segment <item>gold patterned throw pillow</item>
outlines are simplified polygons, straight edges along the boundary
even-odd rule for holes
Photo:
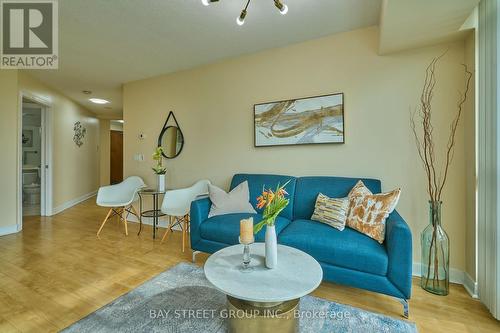
[[[349,200],[346,198],[330,198],[320,192],[316,200],[315,209],[311,219],[320,222],[327,224],[341,231],[344,230],[349,206]]]
[[[353,187],[348,196],[349,202],[349,210],[346,225],[378,241],[379,243],[383,243],[385,236],[385,223],[388,216],[395,208],[398,202],[400,196],[401,190],[397,189],[390,192],[378,194],[373,194],[364,184],[361,180]]]

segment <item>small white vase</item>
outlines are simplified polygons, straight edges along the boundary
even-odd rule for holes
[[[271,226],[266,226],[265,241],[265,260],[267,268],[272,269],[277,266],[277,238],[276,234],[275,225]]]
[[[165,191],[166,187],[165,180],[165,174],[162,174],[158,175],[158,191],[162,192]]]

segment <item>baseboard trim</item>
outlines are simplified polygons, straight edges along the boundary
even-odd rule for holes
[[[478,285],[467,272],[464,272],[464,283],[463,285],[464,287],[471,296],[472,297],[476,299],[479,299],[478,290]]]
[[[163,218],[159,218],[158,225],[161,228],[167,228],[168,224],[168,222],[165,217],[161,217]],[[153,218],[146,217],[142,217],[142,222],[143,224],[152,226],[153,224]],[[133,214],[129,214],[128,218],[127,216],[127,221],[130,222],[135,223],[139,223],[139,220]],[[177,226],[173,227],[173,230],[179,231],[183,231],[182,230],[178,224]]]
[[[460,270],[454,268],[450,268],[450,282],[458,284],[464,284],[464,272]],[[419,263],[415,263],[414,261],[413,266],[413,276],[417,276],[420,277],[421,275],[421,264]]]
[[[470,295],[470,296],[474,298],[478,298],[478,291],[477,293],[478,288],[477,283],[465,272],[455,268],[450,268],[450,282],[452,283],[459,284],[463,285],[466,290]],[[412,275],[417,277],[421,277],[421,264],[413,262],[413,270]]]
[[[52,213],[52,215],[55,215],[61,213],[61,212],[74,206],[94,196],[97,194],[97,191],[93,191],[91,192],[74,199],[68,201],[58,206],[53,208]]]
[[[0,227],[0,236],[2,236],[16,233],[22,230],[22,226],[16,224],[10,226]]]

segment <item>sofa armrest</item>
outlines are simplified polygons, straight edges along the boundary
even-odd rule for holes
[[[201,240],[201,237],[199,227],[204,221],[208,219],[208,216],[211,205],[211,202],[209,198],[204,198],[196,200],[191,203],[190,214],[190,231],[191,245],[195,244]]]
[[[397,211],[393,211],[389,216],[386,222],[386,233],[385,244],[388,255],[389,261],[387,277],[403,294],[409,300],[411,296],[412,278],[412,239],[411,230],[404,220]]]

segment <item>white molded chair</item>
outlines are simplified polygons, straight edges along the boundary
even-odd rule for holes
[[[208,194],[208,186],[211,182],[207,180],[200,180],[189,188],[179,189],[168,191],[165,193],[161,209],[163,213],[169,216],[169,225],[165,233],[162,238],[161,243],[165,240],[168,234],[172,232],[172,228],[178,225],[182,230],[182,251],[185,252],[185,246],[189,229],[189,213],[191,202],[199,196]]]
[[[142,179],[137,176],[130,176],[122,182],[118,184],[103,187],[99,188],[97,196],[96,203],[98,206],[110,208],[97,233],[98,237],[108,219],[116,215],[119,216],[120,221],[124,221],[125,231],[128,236],[127,221],[128,214],[132,213],[139,219],[141,218],[133,206],[132,203],[137,200],[137,195],[138,191],[146,186]],[[124,219],[123,215],[126,212],[127,214]]]

